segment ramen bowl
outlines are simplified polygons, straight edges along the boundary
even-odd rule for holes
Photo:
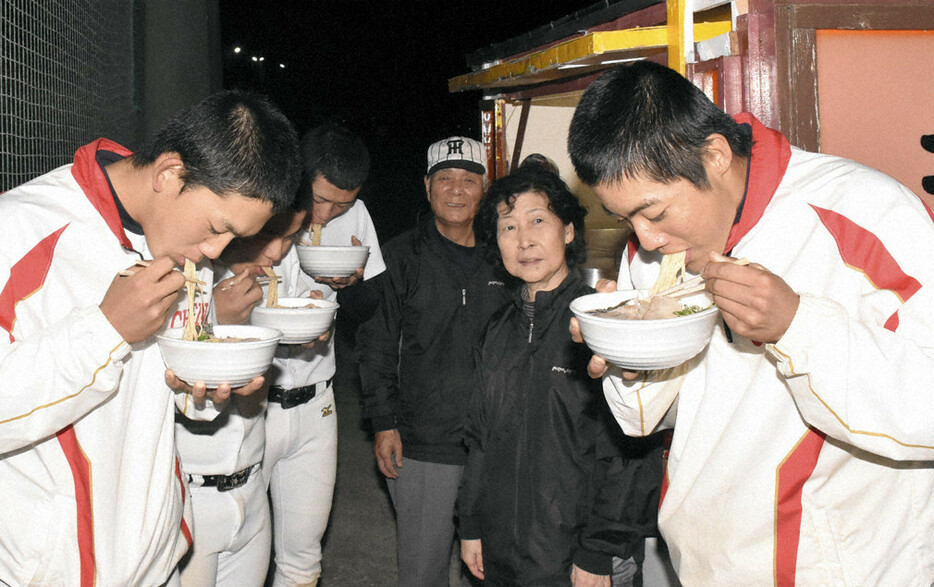
[[[336,301],[302,298],[279,298],[278,303],[279,307],[272,308],[263,306],[256,307],[252,310],[251,321],[253,325],[272,328],[283,332],[279,344],[299,344],[313,341],[326,332],[331,326],[339,305]],[[313,308],[306,307],[309,303],[314,304]]]
[[[589,348],[610,363],[629,370],[650,370],[674,367],[698,355],[709,343],[719,314],[710,297],[703,292],[680,299],[685,306],[696,305],[706,309],[690,315],[648,320],[614,318],[590,313],[594,310],[608,308],[638,297],[647,298],[648,292],[637,290],[621,290],[616,292],[585,295],[572,301],[570,308],[579,321],[582,337]]]
[[[164,334],[157,336],[157,342],[167,368],[173,371],[178,378],[190,384],[202,382],[209,388],[215,388],[224,383],[234,388],[242,386],[267,372],[282,334],[278,329],[252,325],[214,325],[213,330],[217,342],[203,341],[182,341],[183,328],[168,329]]]
[[[320,246],[296,245],[296,250],[302,270],[307,274],[313,277],[345,277],[353,275],[358,269],[365,266],[369,253],[369,246]]]

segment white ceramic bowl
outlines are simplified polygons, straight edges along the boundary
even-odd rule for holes
[[[369,246],[318,246],[296,245],[296,249],[302,271],[313,277],[344,277],[353,275],[358,268],[365,266],[369,253]]]
[[[647,297],[647,293],[636,290],[622,290],[617,292],[586,295],[572,301],[570,308],[579,321],[583,338],[590,349],[611,363],[630,370],[648,370],[674,367],[692,358],[702,351],[709,342],[719,314],[715,306],[695,314],[664,319],[632,320],[605,317],[587,312],[591,310],[610,307],[640,295]],[[704,292],[680,299],[686,305],[697,305],[705,307],[712,303],[708,295]]]
[[[251,321],[253,325],[275,328],[283,333],[279,344],[298,344],[310,342],[316,339],[329,329],[334,319],[339,304],[335,301],[304,298],[279,298],[278,303],[283,308],[271,308],[263,306],[256,307],[252,310]],[[304,308],[309,303],[315,304],[316,308]]]
[[[203,381],[208,388],[215,388],[222,383],[227,383],[233,388],[242,386],[268,370],[282,334],[276,329],[251,325],[214,325],[215,337],[255,338],[259,340],[240,342],[219,342],[181,341],[183,328],[168,329],[163,335],[157,336],[157,342],[167,368],[171,369],[180,379],[190,384]]]

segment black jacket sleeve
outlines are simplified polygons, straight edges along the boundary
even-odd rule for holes
[[[458,525],[458,535],[463,540],[482,539],[480,525],[478,507],[485,478],[485,446],[488,403],[482,386],[481,367],[481,352],[477,350],[475,363],[474,392],[471,398],[469,416],[465,429],[465,441],[468,451],[468,461],[465,468],[457,500],[456,512]]]
[[[595,496],[591,516],[581,535],[581,543],[585,551],[598,551],[622,558],[634,557],[640,564],[644,558],[644,541],[646,537],[658,536],[657,519],[663,470],[664,432],[643,438],[626,437],[607,409],[602,416],[604,422],[597,440],[597,462],[594,473],[594,486]],[[586,566],[577,565],[586,570]]]
[[[357,342],[360,354],[361,397],[364,417],[370,420],[374,432],[396,429],[399,349],[401,330],[404,285],[400,281],[405,277],[399,266],[387,256],[387,270],[371,280],[378,306],[369,319],[360,326],[357,332]]]
[[[337,290],[337,300],[340,306],[340,312],[355,323],[362,324],[371,317],[379,306],[379,298],[375,287],[370,283],[379,276],[368,281],[360,280],[350,286]]]

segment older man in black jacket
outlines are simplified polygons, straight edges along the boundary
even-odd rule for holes
[[[389,242],[383,250],[387,269],[380,277],[381,307],[359,332],[364,413],[371,422],[375,435],[375,451],[380,470],[386,477],[397,517],[399,586],[447,585],[451,548],[455,530],[452,514],[466,457],[463,435],[471,392],[474,349],[490,315],[507,301],[502,282],[495,279],[492,268],[475,250],[473,220],[484,191],[485,157],[481,143],[465,137],[451,137],[432,144],[428,152],[428,168],[424,185],[434,216]]]

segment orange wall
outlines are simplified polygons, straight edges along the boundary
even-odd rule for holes
[[[817,70],[821,152],[850,158],[878,169],[896,178],[924,199],[929,207],[934,207],[934,196],[925,193],[921,185],[921,177],[934,174],[934,156],[920,147],[920,136],[934,133],[934,31],[865,31],[819,30],[817,34]]]

